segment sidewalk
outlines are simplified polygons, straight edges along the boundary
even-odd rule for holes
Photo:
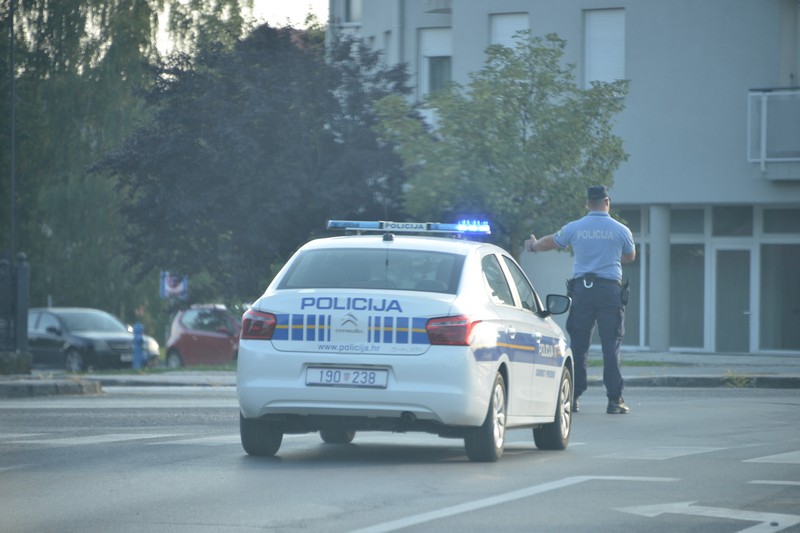
[[[622,352],[622,371],[626,387],[732,387],[800,389],[800,355],[761,355],[676,353]],[[188,369],[160,373],[126,374],[84,374],[75,376],[56,371],[36,371],[31,375],[0,376],[0,398],[57,395],[83,395],[102,394],[104,386],[236,386],[235,371],[193,371]],[[588,370],[590,386],[602,386],[602,357],[593,351],[590,356],[593,365]]]

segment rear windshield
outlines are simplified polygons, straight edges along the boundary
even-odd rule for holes
[[[462,255],[430,251],[405,250],[328,249],[306,251],[297,256],[289,270],[278,285],[279,289],[327,288],[365,288],[425,291],[455,294],[458,288],[464,259]]]

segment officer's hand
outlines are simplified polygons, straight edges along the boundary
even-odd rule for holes
[[[525,250],[528,251],[534,251],[534,246],[537,241],[537,240],[534,234],[531,234],[529,239],[525,241]]]

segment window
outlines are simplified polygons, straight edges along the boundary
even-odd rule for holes
[[[394,250],[352,249],[342,248],[311,250],[297,256],[290,269],[279,284],[279,289],[318,288],[388,288],[402,290],[437,292],[453,294],[457,292],[465,256],[448,253],[419,250]]]
[[[42,313],[41,317],[37,326],[36,330],[40,332],[46,332],[49,328],[53,328],[54,331],[60,331],[61,327],[56,317],[48,313]]]
[[[640,209],[623,209],[619,211],[619,217],[624,224],[628,226],[631,231],[634,235],[641,234],[642,230],[642,218]]]
[[[702,234],[704,231],[704,211],[701,209],[678,209],[671,209],[670,224],[671,234]]]
[[[432,93],[444,88],[451,82],[451,57],[445,56],[439,57],[430,57],[428,60],[429,70],[429,92]]]
[[[762,245],[761,250],[761,293],[760,348],[770,350],[800,350],[800,328],[797,327],[800,313],[800,281],[797,275],[800,262],[800,245]]]
[[[584,60],[585,64],[584,74],[586,88],[590,87],[592,81],[609,82],[625,78],[625,13],[623,9],[611,9],[607,10],[588,10],[584,12],[585,42]]]
[[[344,21],[347,23],[356,23],[361,22],[362,16],[362,0],[345,0],[344,5],[345,12],[344,15]]]
[[[800,209],[765,209],[763,214],[764,232],[772,234],[793,233],[800,233]]]
[[[482,261],[482,267],[484,276],[490,295],[491,301],[496,304],[503,304],[511,306],[515,306],[510,288],[497,259],[495,255],[486,255]]]
[[[521,304],[523,308],[533,312],[537,312],[536,298],[533,290],[529,282],[524,274],[516,264],[508,258],[504,256],[505,263],[511,274],[514,283],[520,296]]]
[[[713,220],[712,225],[713,229],[712,232],[714,236],[751,236],[753,233],[753,208],[749,206],[726,206],[722,207],[714,207],[712,212]]]
[[[435,29],[424,29],[420,31],[419,85],[422,97],[446,86],[452,79],[452,67],[451,63],[452,53],[452,34],[450,28],[439,28]]]
[[[517,32],[529,29],[529,18],[527,13],[521,13],[519,14],[498,14],[490,16],[490,44],[499,44],[510,48],[514,48],[516,44],[513,38]]]

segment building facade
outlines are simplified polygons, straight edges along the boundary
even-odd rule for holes
[[[612,207],[632,228],[638,249],[638,261],[624,267],[633,289],[626,319],[625,347],[639,349],[726,353],[782,353],[800,356],[800,63],[800,0],[409,0],[330,0],[330,27],[355,34],[382,53],[388,64],[407,63],[418,100],[452,80],[467,85],[470,73],[482,69],[489,44],[513,45],[512,35],[523,29],[540,36],[554,32],[567,41],[565,61],[576,65],[576,82],[587,87],[591,81],[631,80],[624,111],[616,118],[615,131],[622,138],[629,158],[618,170],[611,190]],[[572,264],[568,253],[522,254],[522,263],[541,292],[562,292]]]

